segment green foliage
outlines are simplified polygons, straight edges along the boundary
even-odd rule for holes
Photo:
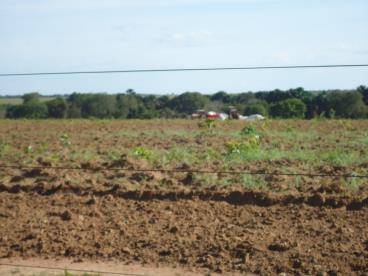
[[[71,142],[70,142],[68,134],[65,134],[65,133],[61,135],[59,139],[60,141],[63,146],[70,146],[71,144]]]
[[[24,148],[24,153],[28,154],[32,154],[34,151],[33,147],[31,146],[33,145],[28,145],[28,146]]]
[[[101,94],[97,94],[95,95],[89,95],[83,103],[81,111],[82,111],[82,117],[87,118],[93,117],[98,118],[113,118],[116,112],[116,97],[115,97],[111,95]]]
[[[354,177],[352,177],[350,178],[344,179],[344,184],[350,189],[354,191],[358,191],[360,187],[361,186],[365,183],[363,179]]]
[[[142,147],[135,147],[132,152],[133,156],[134,156],[140,159],[151,160],[153,157],[153,151],[150,150],[146,148]]]
[[[57,98],[47,102],[46,103],[48,111],[48,117],[53,118],[60,118],[58,119],[64,118],[66,117],[68,108],[67,102],[63,98],[59,97]]]
[[[354,160],[359,160],[355,153],[348,153],[338,149],[336,149],[336,150],[324,153],[321,156],[321,160],[323,160],[325,162],[336,165],[342,166],[354,163]]]
[[[275,90],[267,92],[228,94],[226,92],[220,91],[211,96],[201,94],[197,92],[186,92],[180,95],[166,95],[162,96],[137,94],[134,90],[128,89],[126,93],[114,95],[101,93],[96,94],[86,93],[74,93],[67,97],[46,97],[36,93],[29,93],[22,96],[23,104],[19,104],[20,98],[12,97],[0,97],[0,99],[6,99],[6,105],[0,103],[0,118],[27,118],[31,119],[54,118],[105,118],[128,119],[135,118],[142,119],[165,118],[186,118],[192,113],[200,109],[212,110],[218,112],[229,112],[229,106],[235,107],[241,115],[261,114],[265,116],[284,118],[351,118],[355,119],[368,117],[368,87],[361,85],[356,90],[337,91],[306,91],[302,88],[298,88],[286,90]]]
[[[270,106],[270,115],[274,117],[285,118],[304,118],[307,109],[305,103],[301,100],[296,98],[292,98],[290,99],[289,99],[278,102],[275,103]]]
[[[6,118],[7,105],[4,105],[0,104],[0,119]]]
[[[359,93],[341,93],[335,92],[337,93],[332,93],[328,95],[328,98],[330,109],[333,109],[335,111],[334,116],[341,118],[362,118],[367,117],[368,113],[368,109],[363,100],[363,95]]]
[[[30,101],[26,103],[21,105],[13,105],[8,107],[6,117],[9,118],[13,118],[17,119],[18,118],[39,119],[47,118],[48,115],[47,106],[43,103],[35,101]]]
[[[117,95],[117,109],[115,115],[116,118],[135,118],[139,116],[141,111],[144,111],[140,98],[138,97],[133,93],[129,93],[125,94],[121,94]]]
[[[245,187],[250,189],[259,188],[265,187],[267,184],[263,176],[259,176],[247,174],[244,174],[242,177],[242,185]]]
[[[186,92],[172,99],[168,104],[169,107],[174,110],[180,113],[185,113],[190,114],[194,112],[199,109],[203,109],[209,102],[209,98],[197,92]]]
[[[357,90],[363,97],[363,100],[366,105],[368,105],[368,87],[363,85],[362,85],[358,87]]]
[[[245,126],[240,132],[241,135],[243,136],[256,135],[257,133],[257,132],[256,128],[252,125],[247,125],[249,126]]]
[[[229,141],[225,143],[226,155],[230,156],[231,155],[242,155],[254,150],[258,149],[260,145],[260,140],[258,135],[250,135],[246,140],[241,142],[237,141]]]
[[[206,119],[206,120],[198,122],[198,127],[202,129],[212,129],[216,127],[216,120],[212,119]]]
[[[23,100],[23,104],[25,104],[33,102],[39,102],[40,94],[38,92],[34,92],[32,93],[24,94],[22,98]]]
[[[220,91],[216,93],[211,96],[211,101],[217,101],[225,103],[229,103],[231,98],[231,96],[227,94],[227,93],[223,91]]]
[[[260,114],[264,116],[267,116],[268,113],[267,106],[263,104],[258,103],[254,103],[254,104],[247,105],[244,110],[244,114],[248,116],[249,115],[256,114]]]
[[[207,161],[216,160],[220,159],[221,157],[220,153],[215,150],[212,148],[208,148],[208,149],[200,153],[198,157],[201,160]]]
[[[190,164],[197,158],[190,149],[185,148],[181,147],[174,147],[169,150],[162,155],[162,163],[165,165],[169,164],[176,161],[184,162],[185,163]]]

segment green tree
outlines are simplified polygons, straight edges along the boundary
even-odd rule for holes
[[[209,98],[197,92],[186,92],[172,99],[168,104],[169,107],[174,110],[180,113],[183,113],[190,114],[196,111],[196,110],[205,108],[206,106],[209,102]]]
[[[142,104],[141,99],[134,93],[131,93],[127,94],[119,94],[117,97],[117,109],[115,115],[116,118],[137,118],[139,115],[139,111],[143,109],[141,109]]]
[[[292,99],[288,99],[271,104],[270,109],[270,115],[274,117],[287,118],[304,118],[306,110],[306,106],[304,102],[302,100],[294,98],[290,98]]]
[[[102,94],[91,94],[87,96],[83,102],[81,111],[82,113],[82,117],[87,118],[93,117],[98,118],[113,118],[116,113],[117,109],[117,106],[116,97],[112,95]]]
[[[328,101],[329,109],[333,109],[335,112],[335,116],[339,118],[365,118],[367,115],[367,107],[363,100],[363,96],[361,93],[353,92],[336,92],[328,94]]]
[[[40,94],[37,92],[31,92],[33,93],[28,93],[23,95],[22,97],[23,101],[23,104],[26,104],[32,102],[38,102],[40,97]]]
[[[7,105],[0,105],[0,119],[6,118],[7,109]]]
[[[248,105],[247,104],[244,110],[244,115],[260,114],[264,116],[266,116],[268,115],[268,111],[267,104],[257,103],[252,103]]]
[[[231,98],[227,93],[223,91],[220,91],[212,95],[210,99],[212,100],[210,101],[219,101],[224,103],[228,103],[230,102],[230,98]]]
[[[65,118],[67,114],[67,111],[68,107],[67,103],[64,98],[58,97],[55,99],[51,100],[47,102],[46,103],[48,111],[48,116],[52,118]]]
[[[256,99],[255,96],[255,94],[250,92],[244,92],[246,93],[242,93],[234,95],[231,98],[231,103],[236,105],[237,104],[247,104]]]
[[[368,87],[363,85],[362,85],[358,87],[357,90],[358,92],[362,94],[364,103],[367,105],[368,105]]]
[[[78,93],[73,92],[67,99],[68,106],[67,117],[70,118],[81,118],[82,116],[82,107],[85,96],[85,95]]]

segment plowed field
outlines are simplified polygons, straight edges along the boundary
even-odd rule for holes
[[[368,174],[368,121],[274,121],[247,123],[238,121],[217,123],[213,129],[197,121],[0,121],[0,166],[14,166],[0,169],[0,259],[19,258],[69,258],[76,261],[116,261],[126,264],[141,264],[180,267],[202,272],[233,273],[251,273],[269,275],[284,273],[300,275],[366,275],[368,268],[368,177],[342,177],[341,175],[359,176]],[[254,174],[228,173],[232,171],[258,173]]]

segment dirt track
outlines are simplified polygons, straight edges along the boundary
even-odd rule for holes
[[[215,272],[251,272],[264,275],[284,272],[298,274],[306,274],[327,273],[331,275],[338,273],[345,275],[368,273],[368,215],[367,208],[363,207],[359,210],[347,210],[346,206],[338,208],[309,206],[305,204],[276,204],[266,207],[249,204],[230,204],[226,202],[199,199],[179,200],[129,200],[111,194],[98,196],[78,195],[71,193],[58,192],[50,195],[41,195],[35,192],[19,192],[14,193],[0,192],[0,257],[41,257],[50,258],[67,257],[76,260],[118,260],[127,264],[132,263],[172,265],[203,269]]]
[[[2,263],[6,263],[6,265],[0,265],[0,276],[64,276],[66,270],[70,275],[77,276],[113,276],[117,275],[126,276],[150,276],[154,275],[167,276],[198,276],[203,275],[203,273],[186,268],[178,267],[158,266],[134,264],[125,265],[117,261],[91,261],[85,260],[82,262],[75,262],[69,258],[48,259],[34,258],[29,258],[25,259],[19,258],[12,258],[8,259],[2,259]],[[254,276],[254,274],[235,274],[231,273],[228,275],[236,276],[240,275],[247,276]],[[220,274],[212,273],[210,274],[215,276]],[[14,263],[18,266],[13,266]]]

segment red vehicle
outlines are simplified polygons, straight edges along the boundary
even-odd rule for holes
[[[205,119],[203,118],[210,119],[220,119],[220,114],[212,111],[206,112],[203,110],[198,110],[198,111],[192,114],[191,117],[193,119]]]
[[[210,111],[206,113],[206,118],[209,119],[220,119],[220,114],[212,111]]]

